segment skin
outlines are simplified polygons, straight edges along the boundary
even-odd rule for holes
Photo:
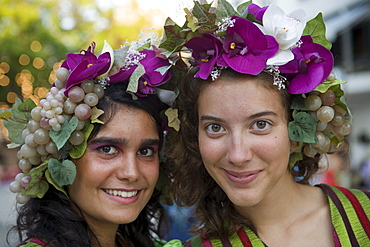
[[[136,219],[151,197],[159,175],[159,160],[158,156],[159,138],[155,123],[149,114],[142,110],[122,106],[109,122],[102,126],[98,134],[89,141],[85,154],[79,159],[74,160],[77,170],[77,175],[75,181],[69,188],[69,196],[79,207],[83,215],[103,246],[115,246],[116,232],[119,225],[129,223]],[[109,190],[121,191],[126,197],[109,194]]]
[[[329,208],[327,200],[321,189],[296,183],[288,172],[288,164],[290,152],[297,145],[289,140],[287,125],[287,117],[279,96],[278,91],[266,89],[255,79],[237,79],[221,78],[207,85],[202,91],[199,98],[199,147],[205,167],[211,176],[225,192],[238,211],[244,216],[251,220],[260,238],[269,246],[333,246]]]

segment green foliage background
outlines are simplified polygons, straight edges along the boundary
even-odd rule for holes
[[[145,14],[140,11],[136,0],[131,0],[130,7],[135,13],[135,20],[129,24],[122,23],[115,13],[115,8],[99,8],[97,2],[85,0],[2,0],[0,10],[0,66],[2,62],[9,64],[10,68],[5,74],[10,80],[9,86],[0,86],[0,108],[4,108],[4,102],[10,107],[11,103],[7,101],[7,93],[13,92],[23,99],[21,89],[15,81],[17,74],[26,69],[34,76],[33,89],[37,87],[43,87],[50,88],[51,85],[48,79],[55,63],[64,59],[67,52],[77,52],[88,47],[92,41],[97,43],[97,50],[102,49],[104,38],[114,47],[117,48],[126,41],[131,41],[138,38],[140,31],[144,31],[151,26],[150,19],[145,16]],[[40,69],[35,68],[31,62],[37,57],[42,58],[45,62],[45,66]],[[25,53],[30,59],[29,65],[21,65],[19,62],[19,56]],[[30,46],[33,41],[37,41],[41,43],[42,47],[40,51],[35,52],[30,49]],[[73,29],[67,30],[63,29],[62,23],[67,20],[74,20],[74,24]],[[90,17],[86,18],[86,13],[90,13]],[[161,35],[161,30],[158,29],[157,33]],[[104,23],[103,28],[100,24]],[[94,15],[91,19],[91,13]]]

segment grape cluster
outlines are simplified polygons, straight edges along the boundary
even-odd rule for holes
[[[40,106],[32,109],[31,114],[31,118],[22,133],[22,138],[24,142],[17,154],[19,161],[18,165],[22,172],[17,175],[15,179],[10,185],[10,189],[13,193],[17,193],[16,199],[18,203],[22,204],[28,201],[29,197],[21,194],[21,191],[30,183],[31,177],[27,175],[33,169],[45,161],[51,158],[59,159],[60,155],[57,146],[50,137],[49,130],[60,131],[64,122],[69,120],[75,115],[78,119],[78,126],[72,133],[68,141],[73,145],[80,145],[84,140],[84,135],[82,131],[85,124],[85,120],[90,118],[91,114],[91,108],[95,106],[104,94],[104,88],[99,84],[95,84],[92,80],[87,80],[78,85],[73,86],[68,92],[68,97],[65,96],[65,83],[70,73],[70,71],[61,66],[56,72],[56,79],[54,84],[45,98],[40,101]]]
[[[352,128],[350,121],[346,118],[347,116],[347,111],[340,106],[335,103],[335,93],[331,90],[327,90],[324,94],[317,91],[310,92],[306,100],[306,105],[308,106],[309,112],[312,117],[316,119],[317,123],[316,132],[316,136],[317,142],[313,143],[305,144],[303,151],[306,156],[311,157],[315,156],[317,153],[322,154],[329,152],[333,148],[332,143],[329,137],[324,133],[329,133],[333,134],[338,137],[342,137],[349,134]]]

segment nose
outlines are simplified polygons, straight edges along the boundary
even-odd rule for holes
[[[122,158],[117,165],[116,175],[118,179],[125,181],[132,182],[136,181],[139,179],[140,173],[137,159],[136,154],[132,154],[126,153],[126,154],[122,156]]]
[[[231,134],[228,144],[226,159],[227,159],[229,163],[234,164],[232,165],[240,166],[244,164],[252,158],[251,142],[247,140],[249,139],[241,133],[236,133],[232,135]]]

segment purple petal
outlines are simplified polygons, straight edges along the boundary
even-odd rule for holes
[[[109,79],[109,83],[114,83],[128,81],[130,77],[133,72],[137,67],[137,66],[138,65],[130,67],[128,70],[122,70],[115,74],[110,76]]]
[[[262,8],[257,5],[252,3],[248,7],[248,13],[253,14],[258,21],[262,22],[263,16],[268,7],[269,6],[262,7]]]
[[[73,86],[82,82],[85,80],[92,79],[96,77],[101,74],[105,73],[109,68],[109,62],[107,67],[107,62],[94,64],[92,66],[87,60],[83,60],[70,74],[66,82],[66,90],[68,90]]]
[[[143,58],[140,62],[145,68],[145,76],[144,74],[145,79],[150,86],[157,86],[167,82],[163,80],[168,77],[169,72],[168,71],[163,75],[159,72],[155,70],[159,68],[170,64],[169,63],[167,59],[163,59],[159,57],[156,57],[155,52],[151,50],[148,50],[140,52],[146,54],[145,58]]]
[[[311,72],[307,74],[299,74],[291,80],[291,81],[287,90],[289,93],[294,94],[301,94],[309,92],[315,89],[322,81],[321,79],[324,73],[323,67],[318,65],[315,65]]]
[[[225,54],[224,53],[223,57],[226,63],[234,70],[241,73],[248,74],[256,75],[260,73],[266,66],[266,59],[262,57],[257,57],[251,54],[247,54],[243,56],[238,55],[230,58]]]

